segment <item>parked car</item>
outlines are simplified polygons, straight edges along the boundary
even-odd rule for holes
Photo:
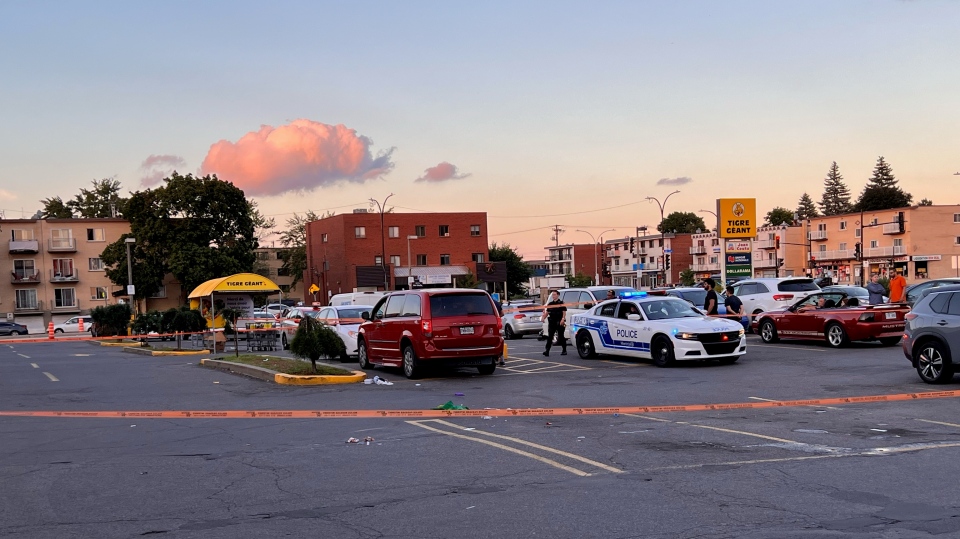
[[[924,281],[907,287],[906,291],[906,302],[913,306],[920,298],[925,290],[937,288],[942,286],[946,286],[960,284],[960,278],[943,278]]]
[[[625,292],[636,292],[634,288],[622,286],[590,286],[581,288],[559,289],[560,299],[567,309],[567,321],[571,320],[574,315],[581,313],[595,306],[601,301],[606,300],[608,291],[613,291],[616,297]],[[549,334],[548,324],[545,319],[541,324],[540,336],[544,338]],[[565,328],[563,338],[570,339],[572,335],[571,326],[568,322]]]
[[[686,301],[699,309],[703,309],[707,293],[705,289],[698,287],[677,287],[663,290],[663,294],[667,296],[676,297]],[[723,300],[725,295],[718,293],[718,315],[726,315],[726,309]]]
[[[542,328],[541,316],[543,308],[532,300],[522,300],[503,305],[503,312],[502,321],[504,338],[507,340],[521,338],[525,335],[537,334],[541,332]]]
[[[27,326],[17,323],[4,321],[0,321],[0,335],[27,335],[29,334]]]
[[[270,316],[274,316],[278,315],[281,317],[285,316],[290,307],[281,303],[267,304],[264,309]]]
[[[869,293],[866,288],[858,286],[842,285],[832,285],[821,288],[821,291],[826,292],[839,292],[858,299],[859,303],[864,305],[869,304]],[[889,297],[884,296],[883,301],[885,303],[889,301]]]
[[[83,318],[84,331],[87,332],[93,333],[93,321],[91,316],[87,315],[75,316],[60,324],[55,324],[54,329],[55,333],[74,332],[79,332],[79,320]]]
[[[752,325],[765,343],[772,343],[782,339],[802,339],[809,340],[824,339],[829,346],[839,348],[853,341],[877,340],[884,346],[895,346],[902,338],[905,316],[910,310],[899,304],[875,305],[861,304],[858,299],[840,292],[821,292],[807,296],[790,306],[759,314]]]
[[[756,315],[762,312],[777,310],[789,306],[813,293],[819,292],[820,289],[811,278],[786,277],[788,278],[758,278],[742,280],[733,285],[735,295],[739,297],[744,305],[744,311],[754,319]]]
[[[960,285],[929,287],[906,316],[906,324],[901,345],[905,356],[912,364],[924,382],[934,384],[951,382],[956,369],[952,359],[952,350],[960,350]]]
[[[359,292],[343,293],[332,296],[329,303],[330,306],[351,305],[373,305],[387,293],[380,291],[368,291],[366,292]]]
[[[405,377],[417,378],[426,365],[457,366],[476,366],[480,374],[492,375],[503,352],[503,339],[500,334],[502,327],[495,303],[487,292],[474,289],[422,289],[392,293],[380,299],[360,327],[357,346],[358,361],[363,370],[379,365],[402,367]]]
[[[302,306],[304,307],[296,307],[289,309],[281,322],[281,332],[280,337],[282,349],[289,349],[289,344],[293,337],[299,324],[300,319],[308,316],[316,319],[320,313],[321,307],[317,306],[311,307]]]
[[[307,311],[306,315],[316,319],[333,330],[345,345],[345,351],[340,360],[345,361],[357,357],[357,337],[364,313],[369,317],[373,307],[368,305],[346,305],[348,306],[325,307]],[[304,312],[295,307],[288,315],[288,319],[284,321],[284,328],[282,338],[282,344],[287,348],[295,333]]]

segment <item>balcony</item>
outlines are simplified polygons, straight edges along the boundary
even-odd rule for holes
[[[896,223],[883,224],[882,231],[884,235],[898,235],[903,233],[900,229],[900,224]]]
[[[720,267],[719,263],[709,263],[705,264],[692,264],[692,271],[697,272],[719,271]]]
[[[768,240],[762,240],[755,242],[755,247],[761,249],[776,249],[776,240],[766,239]]]
[[[76,240],[73,238],[54,238],[48,240],[48,252],[76,252]]]
[[[753,263],[754,267],[759,268],[770,268],[775,267],[776,263],[775,259],[769,259],[762,257],[755,257]]]
[[[37,284],[41,282],[40,273],[38,272],[23,272],[13,271],[11,274],[11,283],[15,285],[26,284]]]
[[[20,254],[35,254],[39,252],[40,249],[39,240],[11,240],[9,243],[9,253]]]
[[[621,255],[621,250],[617,249],[608,249],[605,255],[609,258],[619,258]]]
[[[703,245],[690,246],[689,251],[691,255],[705,255],[707,252],[707,246]]]
[[[77,271],[68,269],[67,271],[60,271],[50,270],[50,283],[74,283],[79,281],[79,275]]]
[[[810,254],[811,260],[815,261],[832,260],[849,260],[855,258],[855,251],[850,249],[845,250],[835,250],[815,251]]]
[[[886,257],[901,256],[906,254],[906,248],[903,246],[891,246],[889,247],[883,247],[869,248],[864,250],[864,258]]]
[[[24,301],[17,301],[14,307],[14,312],[20,314],[41,314],[43,311],[43,301],[39,301],[32,297],[32,300]]]
[[[815,231],[811,231],[808,236],[811,241],[824,241],[828,239],[827,230],[817,230]]]

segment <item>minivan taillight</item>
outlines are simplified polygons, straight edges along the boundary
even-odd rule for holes
[[[424,338],[425,337],[432,337],[432,320],[421,320],[421,325]]]
[[[775,294],[773,297],[774,300],[779,301],[791,300],[795,297],[794,296],[793,294]]]
[[[502,318],[497,317],[497,330],[499,331],[503,329],[503,323]],[[522,318],[522,316],[519,317]]]

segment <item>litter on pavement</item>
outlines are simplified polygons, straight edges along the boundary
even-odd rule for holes
[[[394,382],[390,382],[385,379],[378,377],[380,376],[375,376],[373,379],[373,383],[377,385],[383,385],[392,386]]]
[[[468,410],[469,408],[462,404],[455,404],[451,401],[449,401],[432,409],[437,410]]]
[[[346,442],[346,443],[351,444],[355,444],[360,442],[360,440],[356,438],[352,437],[350,437]]]

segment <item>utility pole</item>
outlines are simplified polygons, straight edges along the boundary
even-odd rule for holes
[[[561,229],[559,224],[554,224],[553,227],[554,234],[555,246],[559,246],[559,235],[565,231]]]
[[[380,265],[384,281],[384,290],[389,292],[389,279],[385,265],[385,243],[384,220],[384,212],[387,201],[395,194],[391,193],[384,200],[382,204],[378,201],[372,198],[368,200],[377,205],[380,213],[380,223],[381,241],[382,245]]]

